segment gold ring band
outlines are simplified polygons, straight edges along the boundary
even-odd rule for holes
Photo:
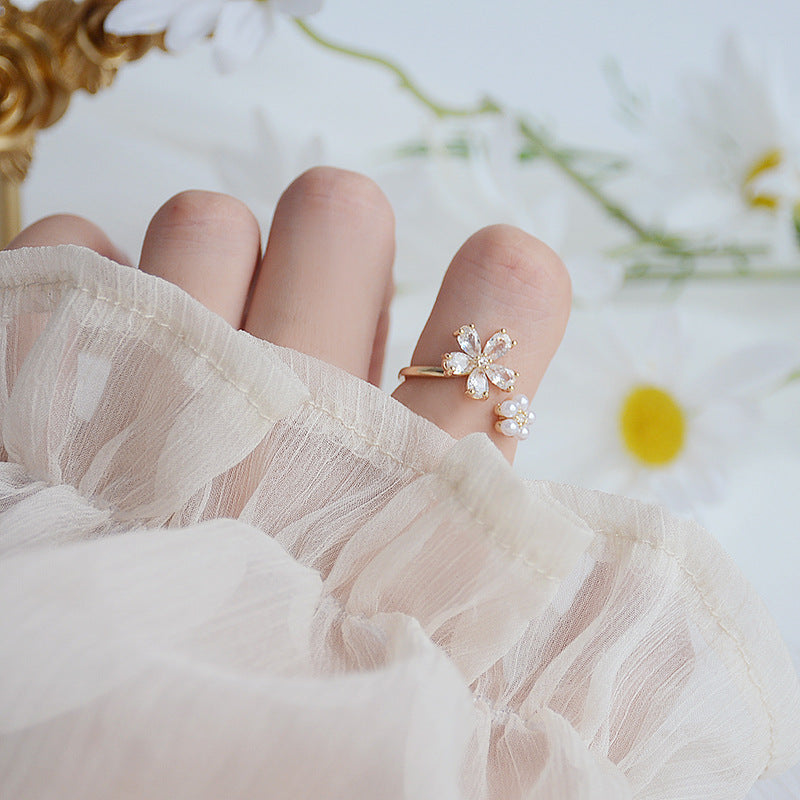
[[[441,366],[408,366],[401,369],[398,374],[398,377],[450,377]]]

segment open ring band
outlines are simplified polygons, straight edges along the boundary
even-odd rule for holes
[[[429,366],[409,366],[401,369],[398,374],[398,377],[453,377],[446,373],[443,367]]]

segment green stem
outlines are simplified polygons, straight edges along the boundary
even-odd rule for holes
[[[746,259],[751,256],[762,256],[768,254],[768,248],[760,245],[747,246],[733,245],[701,245],[693,246],[683,242],[681,246],[681,254],[699,258],[733,258]],[[630,243],[613,248],[604,254],[609,258],[623,258],[642,249],[643,243],[638,240]]]
[[[792,281],[800,279],[800,269],[779,269],[750,271],[744,272],[732,270],[708,270],[704,271],[700,270],[689,271],[677,270],[654,269],[648,265],[629,267],[626,271],[626,281],[643,280],[668,281],[690,277],[694,280],[708,281],[744,279],[758,281]]]
[[[301,31],[319,45],[331,51],[378,65],[390,71],[398,78],[401,88],[407,90],[439,118],[475,116],[488,113],[499,113],[503,110],[496,102],[486,97],[479,106],[470,108],[448,107],[436,102],[426,94],[421,89],[399,65],[379,55],[337,43],[325,38],[300,19],[295,19],[295,23]],[[520,120],[519,125],[521,133],[565,173],[606,209],[609,214],[630,228],[643,240],[665,246],[670,240],[662,234],[649,230],[634,219],[623,209],[608,198],[595,186],[576,170],[572,166],[565,154],[552,147],[525,122]]]
[[[746,261],[747,257],[757,251],[735,246],[703,246],[693,247],[680,238],[646,226],[604,193],[596,184],[573,166],[574,152],[556,148],[524,119],[516,118],[520,132],[536,150],[540,152],[564,174],[599,204],[612,217],[632,231],[639,238],[637,245],[646,244],[654,245],[664,254],[682,260],[684,264],[697,257],[729,257]],[[471,107],[447,106],[437,102],[424,92],[398,64],[380,55],[341,44],[325,38],[301,19],[294,19],[296,26],[316,44],[330,51],[377,65],[395,75],[401,88],[409,92],[424,106],[439,118],[465,118],[488,114],[505,113],[501,105],[489,97],[484,98],[479,105]],[[695,271],[689,266],[670,271],[646,266],[633,266],[626,271],[627,279],[672,280],[691,276],[700,280],[715,280],[729,278],[751,278],[759,280],[787,280],[800,278],[800,270],[774,270],[754,272],[743,269],[728,271]]]
[[[302,32],[320,46],[331,51],[377,65],[392,72],[398,79],[401,87],[408,91],[439,118],[470,117],[490,113],[502,113],[502,107],[490,98],[485,98],[480,105],[470,108],[446,106],[435,101],[424,92],[399,65],[379,55],[331,41],[317,32],[301,19],[295,19],[295,23]],[[521,133],[565,174],[580,186],[615,218],[632,230],[641,240],[652,243],[677,255],[687,255],[686,251],[679,246],[677,240],[657,231],[650,230],[636,220],[620,206],[616,204],[574,168],[565,154],[553,147],[526,122],[518,120]]]
[[[390,71],[398,78],[401,88],[407,90],[439,118],[456,117],[467,117],[490,113],[500,113],[500,108],[489,98],[485,98],[480,105],[468,108],[447,106],[438,103],[423,92],[404,70],[395,63],[379,55],[333,42],[325,38],[311,28],[302,19],[295,19],[295,24],[310,38],[319,45],[328,50],[378,65]]]
[[[622,208],[604,195],[598,188],[575,169],[563,153],[551,146],[544,137],[534,131],[530,125],[523,120],[518,120],[519,130],[524,136],[566,175],[601,205],[613,217],[633,231],[642,240],[659,244],[668,241],[668,236],[649,230],[630,215]]]

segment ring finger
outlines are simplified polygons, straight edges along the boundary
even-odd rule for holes
[[[246,205],[230,196],[207,191],[185,191],[171,198],[155,214],[146,233],[140,259],[140,269],[174,283],[237,328],[241,325],[244,308],[253,274],[260,255],[260,233],[257,221]]]
[[[457,438],[478,431],[487,432],[510,462],[518,441],[495,430],[497,404],[519,393],[532,398],[563,336],[570,308],[571,294],[569,278],[561,259],[543,243],[519,229],[504,225],[495,225],[476,232],[459,250],[447,271],[440,291],[412,357],[412,365],[440,366],[444,352],[462,351],[452,332],[473,322],[484,348],[491,336],[504,327],[518,343],[508,353],[497,357],[498,364],[518,372],[513,391],[507,394],[489,383],[490,370],[475,375],[489,392],[486,400],[477,400],[466,395],[467,374],[445,378],[409,377],[394,391],[394,397],[417,413],[431,420]]]

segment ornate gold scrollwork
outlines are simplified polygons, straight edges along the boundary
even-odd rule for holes
[[[19,230],[19,213],[18,187],[25,178],[32,159],[36,132],[53,124],[65,113],[73,92],[80,89],[93,93],[110,85],[122,64],[140,58],[154,46],[163,47],[163,34],[122,37],[107,34],[103,28],[105,18],[119,0],[87,0],[77,3],[72,0],[46,0],[30,11],[22,11],[6,0],[0,0],[0,185],[0,216],[2,220],[2,244]]]

